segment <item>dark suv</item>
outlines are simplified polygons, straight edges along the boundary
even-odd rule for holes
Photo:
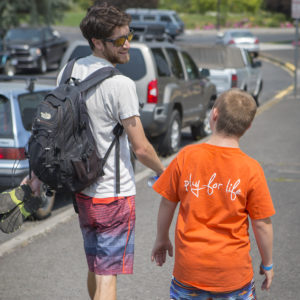
[[[13,66],[11,66],[9,75],[13,75],[12,69],[15,68],[15,71],[22,70],[36,69],[41,73],[45,73],[49,67],[58,67],[62,56],[68,45],[68,41],[64,38],[55,30],[50,27],[21,27],[8,30],[3,39],[3,50],[9,52],[10,56],[10,61],[13,62]]]
[[[207,78],[203,77],[199,74],[198,68],[189,54],[172,43],[164,42],[132,42],[129,50],[131,59],[127,64],[116,66],[122,73],[135,81],[139,100],[141,107],[140,111],[142,123],[147,136],[154,144],[158,146],[158,152],[162,155],[167,155],[175,152],[180,148],[181,134],[181,129],[190,125],[192,136],[196,141],[205,135],[204,126],[211,103],[216,99],[216,87]],[[63,58],[61,67],[72,58],[85,56],[92,53],[87,42],[83,41],[76,41],[70,45]]]

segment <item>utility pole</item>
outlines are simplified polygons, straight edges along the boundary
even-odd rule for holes
[[[216,28],[218,32],[220,29],[220,1],[222,0],[218,0],[217,3],[217,24]]]
[[[298,47],[299,35],[299,29],[300,9],[300,0],[292,0],[292,4],[291,8],[292,10],[291,15],[292,13],[292,18],[295,19],[295,26],[296,30],[295,37],[295,42],[294,61],[295,70],[294,73],[294,95],[296,98],[297,94],[297,88],[298,82],[297,78],[298,64],[298,51],[299,45]]]

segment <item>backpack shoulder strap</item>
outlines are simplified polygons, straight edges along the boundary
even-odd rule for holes
[[[78,87],[80,92],[83,92],[87,90],[106,79],[115,75],[121,74],[121,72],[117,69],[114,67],[107,66],[109,67],[105,67],[98,70],[89,75],[89,76],[79,83]]]
[[[67,80],[71,78],[73,67],[75,63],[78,58],[75,58],[73,59],[67,63],[67,64],[63,72],[60,82],[60,84],[63,84],[67,82]]]

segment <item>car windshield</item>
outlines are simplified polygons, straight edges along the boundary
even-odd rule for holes
[[[248,37],[252,38],[253,36],[254,35],[250,32],[246,32],[245,31],[241,32],[233,32],[231,33],[232,37],[237,38],[248,38]]]
[[[11,113],[11,108],[9,100],[5,97],[0,95],[0,138],[13,138],[12,118]]]
[[[22,122],[25,129],[29,131],[31,130],[33,120],[35,116],[38,104],[43,100],[45,96],[49,91],[40,91],[38,92],[22,94],[18,96],[18,101],[21,114]]]
[[[29,41],[34,42],[41,41],[42,39],[42,34],[41,30],[37,29],[31,29],[19,28],[17,29],[12,29],[8,31],[4,38],[4,39],[6,42],[17,41]]]

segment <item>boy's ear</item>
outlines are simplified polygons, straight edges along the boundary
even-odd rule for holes
[[[218,113],[219,115],[218,110],[217,108],[213,108],[212,111],[212,118],[214,122],[218,119]]]

